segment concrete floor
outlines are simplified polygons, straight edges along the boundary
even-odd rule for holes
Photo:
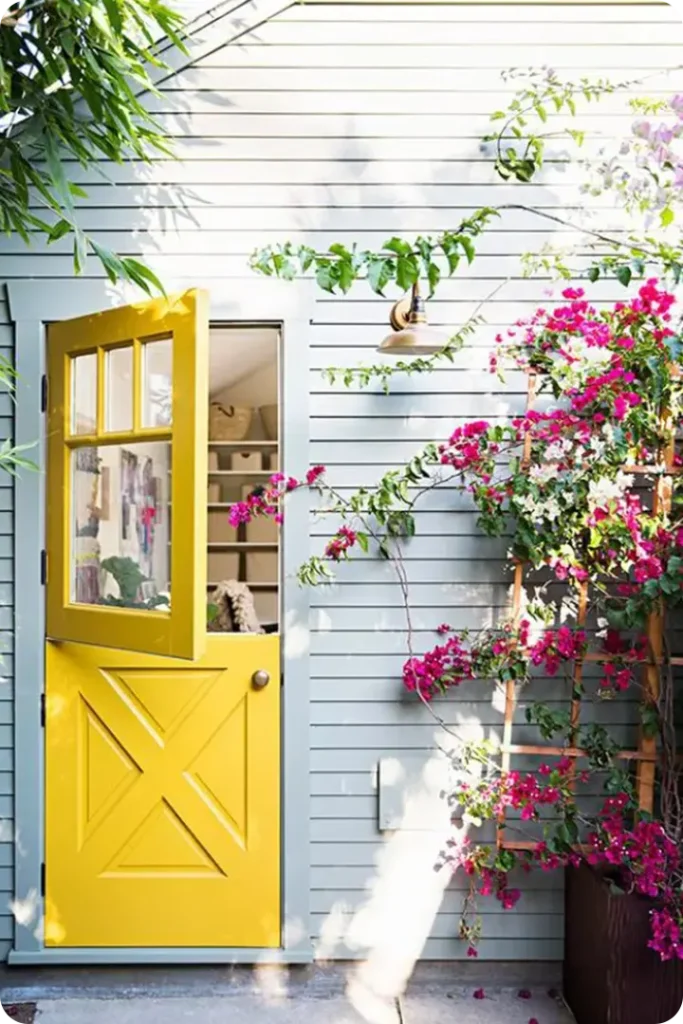
[[[533,962],[493,964],[472,960],[453,963],[418,963],[413,970],[406,993],[396,1000],[383,970],[379,981],[384,987],[384,997],[375,994],[377,978],[371,983],[352,964],[330,964],[288,968],[262,965],[251,967],[109,967],[9,968],[0,966],[0,1004],[24,1004],[23,1022],[37,1024],[531,1024],[572,1024],[572,1016],[551,993],[561,986],[561,964]],[[483,987],[485,999],[474,999],[475,990]],[[27,1004],[37,1004],[35,1021]],[[519,991],[531,993],[531,999],[520,998]],[[0,1012],[0,1024],[9,1019]]]
[[[79,998],[38,999],[35,1024],[181,1024],[322,1024],[450,1024],[567,1024],[572,1024],[572,1017],[560,1003],[542,990],[532,991],[531,998],[521,998],[517,989],[488,989],[484,999],[475,999],[471,988],[440,989],[435,992],[410,993],[398,1000],[378,1000],[363,993],[352,993],[351,998],[335,994],[323,997],[300,993],[284,995],[278,993],[222,996],[87,999]]]

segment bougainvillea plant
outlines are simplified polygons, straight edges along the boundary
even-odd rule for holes
[[[547,397],[543,411],[529,411],[502,427],[477,419],[457,428],[446,442],[428,445],[402,472],[388,472],[377,487],[343,498],[325,484],[323,467],[312,468],[305,482],[326,494],[327,509],[344,520],[322,551],[299,569],[303,583],[324,582],[331,574],[330,566],[375,543],[400,567],[400,545],[415,532],[415,505],[426,491],[445,482],[468,490],[479,510],[479,526],[489,536],[509,535],[511,556],[571,587],[589,586],[591,630],[548,622],[553,602],[531,602],[520,619],[475,633],[440,626],[438,642],[427,652],[409,655],[403,667],[403,685],[426,702],[471,679],[483,684],[528,683],[536,671],[551,678],[591,651],[602,668],[595,687],[583,683],[583,700],[601,702],[630,687],[641,691],[642,666],[652,657],[645,630],[650,612],[679,606],[683,593],[683,517],[676,492],[672,504],[655,512],[647,499],[666,468],[662,454],[670,442],[671,424],[681,419],[683,383],[679,374],[679,340],[672,327],[675,297],[650,278],[633,298],[604,309],[596,308],[580,289],[565,289],[562,305],[539,310],[498,338],[490,367],[497,372],[507,364],[537,376],[539,400]],[[568,717],[539,702],[528,706],[527,716],[544,738],[584,752],[583,756],[544,760],[533,772],[503,771],[491,752],[471,746],[461,751],[462,767],[477,765],[477,777],[464,777],[451,799],[457,819],[479,826],[511,810],[514,829],[537,840],[524,853],[464,839],[444,855],[443,866],[464,870],[481,896],[494,895],[506,910],[515,906],[521,893],[508,882],[514,868],[552,870],[586,857],[590,863],[617,870],[622,886],[657,900],[651,942],[662,957],[683,956],[682,820],[669,806],[654,818],[639,813],[631,774],[619,767],[618,748],[599,725],[574,726]],[[302,482],[276,475],[265,491],[231,508],[231,521],[236,524],[262,514],[280,518],[281,497]],[[586,812],[575,785],[595,776],[605,785],[605,799],[597,815]],[[644,727],[662,733],[663,702],[642,691]],[[470,899],[460,932],[474,950],[480,929]],[[675,757],[667,770],[677,772]]]
[[[609,269],[626,286],[651,263],[662,268],[624,301],[600,308],[582,288],[565,288],[560,302],[541,309],[497,337],[489,368],[500,377],[509,370],[533,376],[535,406],[505,423],[476,420],[459,424],[447,438],[424,445],[403,467],[386,472],[374,487],[342,495],[326,482],[323,467],[315,467],[304,481],[274,477],[267,488],[230,512],[235,524],[263,514],[280,520],[286,491],[309,485],[321,494],[320,513],[339,523],[319,552],[299,568],[299,581],[313,586],[332,579],[339,563],[376,549],[392,564],[404,599],[407,645],[402,682],[456,740],[451,755],[458,780],[448,798],[455,828],[438,868],[464,872],[470,883],[460,929],[474,957],[482,926],[476,910],[477,896],[492,897],[510,911],[523,895],[514,878],[532,870],[549,871],[587,859],[622,889],[652,899],[650,946],[664,959],[683,958],[683,816],[674,714],[674,672],[666,630],[683,598],[683,515],[675,440],[683,408],[681,316],[667,282],[681,277],[680,252],[659,238],[629,236],[626,243],[596,234],[609,253],[587,270],[590,281]],[[417,509],[427,493],[443,485],[471,496],[483,534],[508,540],[510,565],[523,564],[537,579],[517,615],[480,631],[456,629],[444,621],[430,650],[414,650],[410,588],[402,553],[418,529]],[[467,683],[486,689],[515,685],[516,691],[564,674],[570,698],[597,707],[632,690],[643,734],[655,742],[657,782],[654,814],[639,807],[635,770],[597,714],[577,723],[570,707],[551,700],[526,702],[526,722],[560,754],[541,758],[526,772],[507,767],[495,742],[476,743],[440,718],[434,700]],[[261,251],[254,259],[256,269],[289,277],[312,268],[323,288],[345,290],[366,271],[376,292],[394,279],[403,289],[422,273],[435,289],[441,275],[431,268],[440,247],[452,272],[475,257],[473,243],[503,207],[481,210],[455,231],[410,244],[394,238],[381,254],[332,247],[327,254],[289,247]],[[655,210],[665,232],[681,186],[673,134],[638,121],[633,132],[640,184],[622,170],[617,191],[626,211]],[[575,90],[594,97],[613,88],[562,87],[553,72],[540,76],[499,120],[513,119],[521,145],[529,108],[545,123],[547,103],[572,109]],[[374,379],[386,390],[391,374],[382,365],[340,375],[342,382],[369,386]],[[542,164],[543,146],[536,143],[525,153],[532,163],[518,174],[509,151],[504,177],[528,181]],[[434,358],[400,365],[396,372],[427,372],[467,340],[461,333]],[[488,837],[503,818],[521,845],[501,846]],[[660,616],[665,632],[663,654],[653,648],[649,623],[654,612]],[[574,672],[576,664],[596,664],[597,674]],[[675,97],[666,110],[677,119],[683,107]],[[601,189],[615,186],[603,167]]]

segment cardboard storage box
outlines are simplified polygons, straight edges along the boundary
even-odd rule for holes
[[[246,540],[250,542],[259,543],[277,543],[279,539],[279,529],[278,524],[268,517],[257,517],[246,525]],[[242,501],[246,500],[249,495],[252,491],[252,487],[247,485],[242,485]]]
[[[271,624],[279,622],[279,596],[277,590],[270,591],[253,591],[255,609],[259,622],[263,625]]]
[[[239,553],[231,551],[215,551],[211,550],[208,554],[207,574],[208,582],[213,584],[232,579],[237,579],[239,571]]]
[[[257,451],[239,451],[231,454],[230,467],[232,471],[241,472],[260,472],[263,468],[263,460],[261,452]]]
[[[222,509],[220,510],[210,510],[208,514],[208,539],[209,543],[222,542],[234,542],[238,539],[237,534],[237,529],[229,524],[228,509]]]
[[[246,540],[250,542],[265,543],[278,543],[279,531],[278,525],[272,519],[264,517],[258,517],[246,525]]]
[[[278,552],[264,550],[262,551],[251,551],[246,554],[246,580],[247,584],[254,582],[268,582],[277,583],[279,576],[279,563]]]
[[[208,455],[208,469],[209,473],[208,488],[208,493],[207,497],[209,503],[218,503],[221,499],[221,487],[219,478],[210,476],[211,472],[219,469],[218,456],[218,452],[214,450],[209,450]]]

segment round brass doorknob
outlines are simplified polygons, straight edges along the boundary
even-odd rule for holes
[[[270,683],[270,676],[268,672],[264,670],[256,670],[252,676],[252,684],[255,689],[263,689]]]

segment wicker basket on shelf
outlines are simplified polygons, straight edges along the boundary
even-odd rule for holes
[[[253,409],[248,407],[236,406],[231,405],[225,406],[218,402],[211,402],[209,412],[209,440],[214,441],[239,441],[244,440],[249,432],[253,415]]]

